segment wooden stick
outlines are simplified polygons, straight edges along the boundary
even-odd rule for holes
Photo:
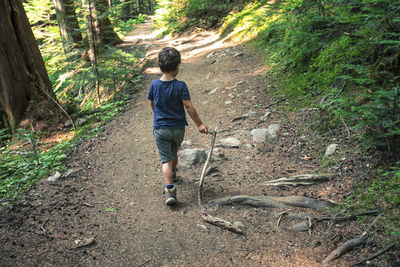
[[[215,130],[212,134],[213,135],[211,143],[211,147],[208,153],[208,155],[205,163],[203,168],[199,183],[198,193],[198,197],[199,205],[201,213],[201,216],[203,220],[209,223],[226,229],[236,233],[242,234],[243,232],[240,228],[229,222],[223,219],[214,217],[206,213],[206,211],[203,204],[203,188],[204,180],[206,176],[208,166],[210,162],[215,142],[218,126],[217,126]]]
[[[355,247],[360,245],[361,244],[367,239],[368,233],[370,230],[376,223],[380,215],[378,215],[374,220],[367,228],[363,233],[356,237],[352,239],[348,240],[343,244],[330,253],[322,262],[322,264],[327,264],[343,255],[344,254],[351,250]]]
[[[208,153],[208,155],[202,171],[199,183],[198,194],[198,198],[200,209],[204,214],[205,212],[205,211],[202,198],[203,198],[203,194],[202,193],[203,189],[204,179],[205,178],[207,169],[210,162],[213,150],[215,143],[216,136],[218,128],[218,125],[213,133],[211,133],[212,135],[211,147]]]
[[[390,245],[374,254],[371,256],[360,261],[350,265],[350,267],[361,265],[365,262],[368,261],[372,260],[385,253],[391,249],[398,244],[396,242],[391,244]]]

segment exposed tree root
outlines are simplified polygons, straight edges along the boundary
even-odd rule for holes
[[[264,196],[256,196],[240,195],[234,196],[228,197],[212,200],[211,203],[218,205],[246,205],[255,207],[278,208],[298,207],[320,210],[333,205],[327,201],[323,200],[319,200],[312,198],[301,196],[276,197]]]
[[[360,245],[361,244],[367,239],[368,233],[370,230],[376,223],[380,215],[378,215],[374,220],[367,228],[363,233],[356,237],[347,241],[343,244],[330,253],[322,262],[323,264],[327,264],[343,255],[344,254],[351,250],[355,247]]]
[[[272,180],[265,183],[262,185],[273,186],[280,186],[284,185],[297,186],[301,185],[306,186],[313,185],[325,182],[337,177],[339,175],[335,174],[300,174],[302,175],[298,175],[289,177],[285,177],[277,179]]]

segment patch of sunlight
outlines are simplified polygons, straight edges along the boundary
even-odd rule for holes
[[[246,9],[239,13],[231,14],[226,20],[221,28],[221,33],[227,29],[232,27],[229,34],[228,33],[227,39],[237,42],[247,41],[253,39],[258,36],[258,34],[268,28],[269,24],[274,21],[278,19],[281,15],[279,13],[273,12],[271,6],[267,5],[261,6],[250,6]]]
[[[58,133],[48,137],[41,139],[41,145],[48,149],[57,144],[63,143],[70,140],[75,136],[76,132],[75,131],[71,131],[69,132],[58,132]]]
[[[151,67],[146,69],[145,68],[144,73],[149,74],[158,74],[162,72],[160,71],[159,67]]]

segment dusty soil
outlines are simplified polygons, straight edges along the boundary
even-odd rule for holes
[[[160,76],[155,59],[158,52],[163,46],[174,46],[182,52],[183,62],[178,78],[187,82],[195,107],[203,120],[212,130],[219,122],[221,126],[217,138],[236,137],[242,142],[237,149],[218,147],[219,151],[226,156],[226,160],[212,163],[220,170],[219,176],[207,179],[204,186],[204,200],[208,203],[211,199],[238,194],[280,196],[301,195],[342,202],[356,184],[366,177],[362,171],[367,163],[357,151],[346,155],[346,131],[329,132],[324,135],[318,134],[313,127],[313,119],[318,117],[317,111],[307,108],[290,115],[285,112],[286,102],[280,102],[279,94],[269,94],[275,88],[268,83],[267,69],[263,61],[262,52],[251,47],[222,40],[213,32],[199,31],[177,38],[156,39],[151,34],[151,24],[145,23],[127,36],[124,45],[129,48],[138,45],[146,49],[150,64],[146,70],[141,90],[132,102],[130,108],[107,125],[102,133],[91,140],[83,142],[70,152],[66,166],[75,170],[74,174],[55,183],[49,183],[43,178],[28,195],[26,202],[4,212],[0,221],[1,266],[321,266],[320,262],[335,248],[346,240],[360,233],[373,218],[368,218],[363,222],[340,222],[314,246],[328,227],[329,222],[315,224],[310,232],[295,232],[291,226],[299,220],[284,218],[277,227],[277,215],[284,210],[243,207],[217,207],[210,204],[205,205],[209,213],[233,222],[240,221],[246,226],[245,235],[239,235],[203,222],[200,217],[197,196],[198,181],[202,166],[179,170],[178,196],[179,204],[171,208],[165,206],[160,164],[152,135],[152,113],[146,94],[150,81]],[[327,145],[334,142],[340,145],[336,158],[346,157],[340,166],[342,176],[326,183],[309,187],[295,187],[273,188],[261,185],[269,179],[299,174],[317,172]],[[331,266],[346,266],[382,248],[378,228],[366,244],[340,258]],[[255,128],[264,128],[273,123],[281,123],[278,143],[261,145],[251,142],[250,131]],[[209,148],[211,136],[198,133],[193,122],[189,122],[183,148]],[[373,260],[369,266],[390,266],[391,260]],[[235,119],[250,111],[257,112],[253,117]],[[290,212],[317,212],[292,208]],[[271,114],[264,120],[259,119],[267,112]],[[83,246],[76,239],[91,243]],[[208,94],[217,87],[216,93]]]

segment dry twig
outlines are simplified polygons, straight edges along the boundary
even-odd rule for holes
[[[372,260],[385,253],[397,245],[396,241],[395,243],[390,244],[390,245],[374,254],[371,256],[360,261],[350,265],[350,267],[361,265],[366,262]]]
[[[322,262],[324,264],[330,263],[332,261],[338,258],[344,254],[351,250],[355,247],[360,245],[361,244],[367,239],[368,233],[370,230],[376,223],[380,216],[379,214],[374,220],[367,228],[363,233],[356,237],[352,239],[348,240],[343,244],[330,253]]]

